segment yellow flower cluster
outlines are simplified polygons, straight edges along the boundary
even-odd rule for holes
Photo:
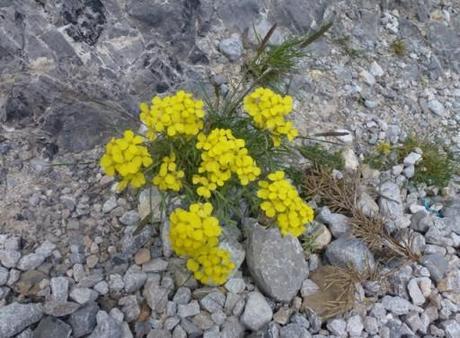
[[[143,186],[146,182],[143,172],[141,172],[142,167],[147,167],[151,165],[153,161],[146,147],[142,145],[143,141],[142,137],[134,134],[131,130],[126,130],[122,138],[112,138],[106,146],[105,154],[101,157],[100,164],[104,172],[110,176],[119,175],[123,178],[118,184],[118,189],[121,190],[125,189],[128,184],[135,188]]]
[[[202,150],[201,157],[202,161],[198,170],[199,175],[194,175],[193,180],[193,184],[200,185],[197,189],[198,195],[208,198],[211,196],[211,192],[224,185],[231,177],[233,172],[237,175],[241,184],[246,185],[253,181],[260,175],[261,171],[252,157],[248,155],[248,151],[245,147],[245,141],[234,137],[231,130],[227,129],[213,129],[208,136],[201,133],[198,136],[197,149]]]
[[[386,142],[379,142],[381,143],[377,144],[376,148],[379,154],[387,155],[391,153],[392,149],[392,147],[390,143]]]
[[[194,273],[195,278],[204,284],[215,285],[219,285],[224,283],[235,266],[231,259],[230,253],[226,250],[218,247],[219,243],[219,237],[222,231],[218,219],[212,216],[213,206],[209,203],[196,203],[189,206],[189,212],[178,207],[170,216],[170,238],[172,247],[176,254],[189,257],[187,264],[187,268]]]
[[[172,137],[179,134],[188,135],[196,135],[203,127],[203,118],[205,114],[203,101],[193,99],[192,94],[181,90],[172,96],[167,96],[163,98],[157,97],[153,97],[151,107],[146,103],[140,104],[140,119],[148,127],[147,136],[151,140],[155,139],[157,133],[163,133]]]
[[[196,203],[189,206],[189,211],[179,208],[173,211],[170,217],[170,237],[173,250],[179,255],[183,255],[192,256],[201,250],[217,246],[219,237],[222,231],[217,218],[211,215],[213,208],[210,203]]]
[[[306,229],[305,225],[313,220],[313,211],[311,207],[301,199],[295,187],[286,179],[283,171],[277,171],[268,175],[268,181],[259,181],[260,188],[257,193],[258,197],[263,200],[260,206],[267,217],[276,218],[280,231],[283,236],[290,234],[296,237],[300,236]]]
[[[290,142],[298,135],[297,129],[293,126],[292,122],[285,120],[285,117],[292,112],[293,106],[293,101],[291,96],[282,96],[277,94],[271,90],[266,88],[257,88],[255,91],[245,97],[243,103],[245,111],[251,116],[256,126],[256,127],[269,130],[271,134],[275,146],[280,146],[282,136],[286,136]]]
[[[182,187],[182,180],[181,180],[184,176],[184,171],[180,170],[177,170],[177,166],[175,162],[176,158],[175,154],[171,154],[170,156],[167,156],[162,159],[162,163],[159,171],[157,175],[153,179],[153,183],[161,190],[165,191],[170,190],[178,192]]]
[[[201,252],[193,258],[188,259],[187,264],[187,268],[194,273],[194,277],[203,284],[212,285],[220,285],[226,282],[230,273],[235,267],[235,265],[231,258],[230,254],[227,250],[217,247],[215,247]]]

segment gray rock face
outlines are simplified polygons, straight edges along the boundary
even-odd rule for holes
[[[240,338],[244,337],[245,328],[244,327],[240,322],[237,317],[232,316],[232,317],[227,318],[226,322],[224,323],[222,328],[221,331],[221,337],[224,338]]]
[[[61,320],[49,316],[41,320],[34,332],[34,338],[71,338],[72,329],[70,326]]]
[[[96,300],[98,296],[97,292],[89,288],[74,288],[70,293],[70,298],[80,304],[84,304],[88,302]]]
[[[44,305],[44,312],[49,315],[56,317],[63,317],[71,314],[75,312],[80,306],[80,305],[74,302],[58,302],[53,300],[53,301],[46,302]]]
[[[396,296],[397,297],[386,296],[381,300],[382,304],[385,308],[387,310],[391,312],[396,315],[401,315],[408,314],[414,307],[410,302],[403,298]]]
[[[90,338],[122,338],[122,333],[121,326],[120,322],[119,322],[110,316],[104,311],[99,311],[96,317],[97,321],[97,325],[92,334],[87,337]]]
[[[421,264],[425,266],[430,272],[432,278],[436,281],[438,281],[442,279],[447,272],[448,268],[448,263],[446,259],[442,256],[438,254],[429,254],[431,255],[426,255],[421,258]]]
[[[43,310],[41,304],[25,304],[13,303],[0,308],[0,337],[4,337],[6,338],[11,337],[19,333],[29,326],[37,322],[42,318],[43,314]]]
[[[6,284],[8,280],[9,274],[9,273],[8,269],[5,268],[0,266],[0,286],[2,286]]]
[[[136,224],[140,220],[140,216],[138,212],[134,210],[132,210],[125,212],[120,218],[120,222],[125,225],[128,226],[132,226]]]
[[[381,196],[379,200],[380,211],[383,216],[393,223],[397,222],[402,218],[403,212],[403,207],[400,192],[399,186],[394,183],[387,181],[380,186],[380,192]]]
[[[58,302],[63,302],[67,301],[68,295],[69,281],[67,278],[63,277],[55,277],[50,280],[50,284],[52,295],[54,300]]]
[[[143,294],[148,304],[152,310],[158,312],[158,313],[163,312],[165,308],[168,301],[168,296],[169,290],[160,286],[158,280],[154,279],[148,279],[144,287]]]
[[[69,322],[72,328],[72,332],[74,337],[78,338],[88,334],[92,332],[96,325],[96,316],[99,310],[99,308],[97,304],[93,302],[90,302],[70,315]]]
[[[455,200],[444,210],[444,214],[446,223],[452,230],[453,231],[460,235],[460,200]]]
[[[308,273],[308,268],[304,256],[303,250],[298,240],[290,236],[282,237],[278,229],[272,228],[267,230],[258,225],[254,225],[249,230],[249,234],[246,255],[246,259],[249,270],[255,282],[259,289],[271,297],[279,301],[288,302],[296,295],[300,288]]]
[[[351,228],[350,219],[346,216],[341,214],[335,213],[331,213],[327,207],[323,207],[320,212],[317,216],[318,221],[322,222],[328,225],[329,229],[334,237],[338,238],[346,234],[351,234]]]
[[[342,319],[332,319],[334,320],[330,320],[327,324],[327,329],[333,334],[339,336],[345,336],[346,334],[347,323]]]
[[[280,329],[280,338],[309,338],[312,336],[311,335],[306,328],[301,325],[292,323],[285,326]]]
[[[230,61],[234,61],[238,60],[241,56],[242,55],[243,47],[242,42],[238,34],[234,34],[236,35],[233,35],[229,38],[221,40],[219,44],[219,49]]]
[[[367,247],[361,240],[353,238],[346,238],[342,237],[330,243],[326,250],[326,257],[332,265],[343,267],[350,265],[354,266],[358,271],[362,272],[368,269],[373,269],[375,266],[374,256]]]
[[[264,296],[258,292],[253,292],[249,294],[245,308],[243,313],[241,317],[241,322],[247,327],[251,330],[256,331],[260,329],[272,319],[273,312],[266,300]]]
[[[14,250],[0,250],[0,263],[7,268],[14,268],[18,262],[21,257],[21,255],[18,251]]]
[[[36,268],[41,265],[44,261],[45,260],[45,256],[40,254],[34,253],[32,253],[22,257],[19,261],[17,266],[18,268],[19,269],[23,271],[32,270]]]

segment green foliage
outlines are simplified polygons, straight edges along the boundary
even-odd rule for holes
[[[402,57],[406,55],[407,51],[407,49],[405,41],[402,39],[397,39],[392,43],[390,47],[392,52],[397,56]]]
[[[423,153],[421,161],[416,166],[415,175],[413,179],[416,183],[424,183],[428,185],[434,185],[440,187],[445,187],[448,183],[458,168],[458,164],[454,161],[453,155],[449,150],[442,147],[438,143],[410,136],[406,140],[400,148],[398,148],[398,157],[400,162],[410,153],[414,151],[417,148],[421,149]]]
[[[312,162],[315,167],[319,167],[327,169],[333,169],[342,170],[344,166],[344,161],[341,155],[340,151],[332,152],[329,151],[319,144],[312,145],[303,145],[298,147],[299,153],[305,158]]]
[[[302,235],[299,239],[299,240],[304,251],[307,255],[310,255],[317,251],[317,247],[316,240],[320,234],[320,232],[315,232],[312,234],[308,234],[306,233]]]
[[[376,150],[365,159],[365,163],[369,164],[372,168],[380,170],[389,170],[393,166],[403,162],[404,158],[416,149],[420,149],[423,153],[421,161],[416,164],[414,177],[411,179],[416,183],[424,183],[428,185],[434,185],[440,187],[445,187],[448,183],[458,168],[458,164],[454,160],[453,155],[449,150],[443,147],[437,142],[430,141],[426,139],[410,136],[405,140],[401,146],[382,149],[390,146],[386,144],[381,144],[377,145]]]
[[[269,86],[274,85],[282,78],[296,70],[299,60],[307,55],[305,48],[318,39],[332,26],[332,22],[324,25],[316,32],[297,37],[292,37],[286,40],[281,44],[277,46],[268,46],[268,42],[276,27],[274,26],[261,41],[255,57],[247,61],[244,66],[248,76],[254,79],[261,85]]]

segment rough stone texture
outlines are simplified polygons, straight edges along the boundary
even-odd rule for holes
[[[446,219],[446,224],[455,232],[460,235],[460,200],[455,200],[450,203],[450,204],[444,211],[445,221]]]
[[[361,240],[353,238],[347,238],[341,237],[330,244],[326,250],[326,256],[330,263],[338,266],[345,267],[350,264],[354,266],[357,270],[362,272],[369,269],[373,269],[375,266],[375,261],[373,255],[367,247]]]
[[[381,196],[379,200],[380,211],[383,216],[393,223],[397,223],[401,218],[403,214],[403,206],[401,198],[399,186],[392,182],[388,181],[380,185],[380,191]]]
[[[442,279],[446,273],[448,269],[448,263],[446,259],[442,256],[438,254],[429,254],[431,255],[426,255],[421,258],[421,262],[430,272],[432,278],[436,281],[438,281]]]
[[[326,224],[334,237],[338,238],[346,234],[351,234],[351,228],[350,219],[346,216],[341,214],[335,213],[331,213],[327,207],[323,207],[317,216],[317,220]]]
[[[304,256],[302,248],[298,240],[290,236],[282,237],[278,229],[272,228],[267,230],[255,224],[250,230],[247,247],[246,259],[249,270],[255,282],[261,291],[279,301],[288,302],[296,295],[308,273],[308,268]]]
[[[50,283],[52,295],[54,300],[58,302],[63,302],[67,301],[68,295],[69,281],[67,278],[63,277],[56,277],[51,279]]]
[[[72,333],[72,328],[67,324],[63,321],[56,318],[50,317],[49,316],[43,319],[42,319],[37,327],[34,331],[34,338],[70,338]]]
[[[42,318],[43,314],[43,310],[41,304],[25,304],[13,303],[0,308],[0,337],[11,337],[19,333],[26,328],[31,325],[37,322]]]
[[[83,336],[92,332],[92,331],[96,325],[96,316],[98,312],[99,308],[97,304],[93,302],[90,302],[70,315],[69,323],[72,327],[72,333],[74,336],[76,338]]]
[[[75,312],[80,306],[79,304],[72,302],[65,302],[49,301],[44,304],[44,312],[49,315],[56,317],[63,317],[71,314]]]
[[[410,302],[405,299],[398,297],[385,296],[382,300],[382,303],[385,308],[386,309],[396,315],[401,315],[409,313],[414,307]]]
[[[119,322],[110,316],[104,311],[99,311],[96,317],[97,321],[97,325],[93,332],[87,338],[122,338],[122,334],[120,322]]]
[[[260,329],[272,319],[273,312],[265,298],[261,293],[257,292],[253,292],[249,294],[244,311],[241,317],[241,321],[245,326],[251,330],[256,331]]]

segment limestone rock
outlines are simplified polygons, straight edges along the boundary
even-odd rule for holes
[[[275,228],[265,229],[256,224],[249,231],[246,255],[247,264],[250,272],[255,282],[259,289],[269,296],[279,301],[288,302],[296,295],[300,288],[308,273],[308,268],[304,256],[303,250],[298,240],[290,236],[282,237],[278,229]]]
[[[19,333],[31,325],[37,322],[42,318],[43,314],[43,307],[39,304],[27,304],[13,303],[0,308],[0,337],[11,337]]]
[[[326,256],[330,263],[342,267],[346,267],[350,265],[354,266],[358,271],[362,272],[375,267],[375,261],[373,255],[365,244],[360,239],[341,237],[330,244],[326,250]]]

